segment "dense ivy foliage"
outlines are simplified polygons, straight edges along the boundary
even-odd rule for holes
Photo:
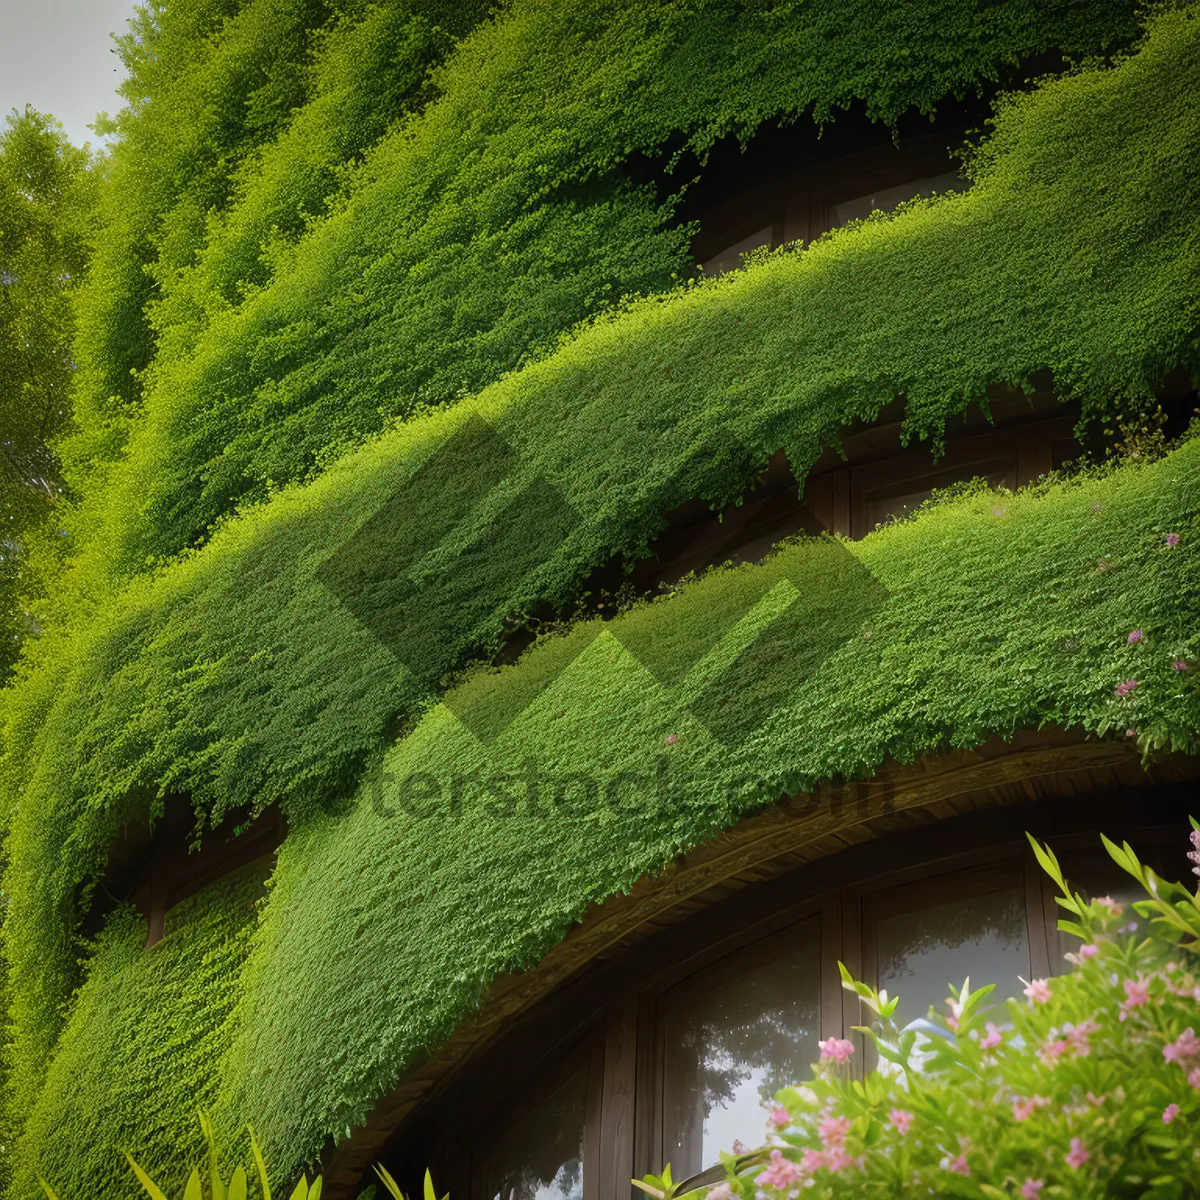
[[[69,299],[86,266],[88,222],[95,188],[85,153],[71,146],[49,118],[28,109],[23,114],[11,113],[0,136],[0,682],[8,675],[29,625],[20,600],[36,588],[28,565],[27,539],[61,492],[58,465],[50,444],[69,421],[70,350],[73,321]]]
[[[287,988],[258,987],[246,1003],[227,1078],[227,1113],[253,1113],[257,1130],[290,1162],[312,1154],[325,1135],[356,1124],[408,1063],[446,1036],[499,972],[533,965],[588,908],[764,804],[831,778],[869,778],[889,757],[905,762],[1045,723],[1122,737],[1133,728],[1143,746],[1200,751],[1200,686],[1172,665],[1200,652],[1200,436],[1155,465],[1009,498],[979,494],[874,534],[852,547],[854,557],[888,593],[852,636],[834,639],[810,614],[845,603],[847,592],[811,566],[828,561],[819,544],[799,543],[756,567],[715,572],[678,594],[546,641],[515,667],[474,678],[431,713],[387,754],[350,814],[316,821],[281,850],[273,900],[256,944],[252,978],[290,980]],[[489,740],[476,735],[480,709],[505,710],[512,722]],[[802,652],[806,637],[822,641],[816,661]],[[765,656],[743,653],[765,633]],[[1123,698],[1114,689],[1131,677],[1139,685]],[[808,603],[792,608],[796,579]],[[1144,630],[1144,642],[1128,644],[1132,628]],[[730,631],[713,646],[713,627]]]
[[[534,962],[586,908],[779,794],[1045,723],[1138,737],[1144,749],[1199,750],[1194,661],[1199,598],[1200,438],[1160,460],[999,498],[976,492],[855,544],[799,542],[760,567],[712,574],[670,598],[541,642],[516,668],[449,683],[512,624],[545,606],[568,611],[593,567],[642,554],[668,509],[699,494],[717,505],[738,497],[780,447],[801,477],[846,426],[905,396],[908,435],[930,440],[992,384],[1044,372],[1097,423],[1146,409],[1159,379],[1179,362],[1199,374],[1200,24],[1192,7],[1162,11],[1136,55],[1051,81],[1001,107],[991,141],[970,161],[971,188],[759,259],[742,272],[601,309],[624,290],[657,292],[684,270],[684,233],[668,227],[670,205],[621,178],[629,151],[750,131],[761,121],[863,100],[877,118],[932,105],[1046,44],[1094,49],[1128,35],[1126,6],[920,4],[831,8],[515,4],[462,38],[428,9],[248,4],[234,13],[210,3],[150,10],[127,51],[139,64],[105,203],[118,248],[102,252],[79,310],[87,364],[70,472],[85,498],[70,527],[84,539],[3,710],[11,908],[7,925],[21,1180],[50,1154],[51,1130],[85,1109],[107,1146],[106,1092],[70,1083],[90,1049],[136,1060],[154,1040],[147,1026],[101,1034],[100,964],[114,993],[145,970],[128,933],[111,932],[80,991],[78,923],[116,831],[184,792],[204,817],[281,802],[293,825],[238,993],[239,1009],[194,1017],[229,1128],[251,1118],[286,1171],[310,1159],[459,1021],[498,972]],[[583,805],[482,804],[476,774],[526,774],[574,778]],[[589,788],[619,768],[656,780],[665,762],[666,800],[592,805]],[[854,581],[863,605],[827,645],[809,637],[804,617],[845,608],[838,585]],[[396,118],[336,117],[362,87],[384,88]],[[416,766],[444,782],[419,819],[399,794]],[[172,1092],[149,1164],[188,1126],[191,1105]],[[189,169],[168,131],[203,115],[192,135],[218,148]],[[134,197],[138,169],[162,159],[144,202]],[[222,518],[201,548],[170,558]]]
[[[628,4],[604,0],[515,4],[467,38],[422,89],[420,69],[442,45],[419,8],[357,6],[315,44],[312,97],[273,140],[238,158],[249,137],[233,120],[213,124],[245,95],[267,108],[249,85],[280,63],[313,2],[258,0],[245,6],[198,63],[131,116],[109,202],[126,206],[138,229],[100,258],[83,310],[87,342],[79,481],[128,434],[127,463],[88,490],[108,520],[93,549],[106,566],[129,570],[195,543],[239,501],[257,498],[419,406],[454,400],[547,351],[564,331],[626,294],[661,291],[689,272],[686,232],[671,225],[672,202],[626,180],[622,164],[633,151],[686,144],[703,149],[720,135],[807,113],[823,123],[854,102],[882,122],[973,89],[1050,46],[1085,55],[1123,44],[1134,32],[1128,2],[965,4],[958,0],[810,7],[719,2]],[[131,369],[138,370],[144,404],[130,428],[128,410]],[[150,161],[162,196],[133,196]],[[321,202],[340,184],[329,212]]]
[[[146,921],[125,907],[113,915],[90,957],[86,978],[76,998],[72,1023],[61,1042],[29,1121],[27,1137],[38,1153],[21,1159],[11,1186],[16,1194],[38,1194],[37,1174],[52,1180],[61,1196],[132,1195],[134,1184],[123,1154],[129,1150],[171,1195],[181,1193],[189,1164],[200,1157],[204,1142],[195,1118],[197,1109],[213,1103],[219,1090],[218,1066],[231,1039],[231,1017],[263,887],[263,871],[251,866],[178,905],[168,915],[164,937],[150,951],[145,950]]]
[[[480,15],[482,4],[421,0],[375,5],[363,0],[205,0],[179,5],[154,0],[138,9],[129,34],[118,40],[129,77],[121,88],[130,105],[107,127],[121,136],[112,152],[101,202],[103,235],[79,310],[78,436],[65,447],[68,475],[77,489],[95,498],[108,490],[107,472],[142,410],[145,375],[155,361],[158,336],[170,330],[176,336],[161,354],[176,355],[191,326],[204,323],[206,308],[225,306],[261,279],[268,244],[286,247],[338,186],[344,172],[387,126],[425,102],[427,70]]]

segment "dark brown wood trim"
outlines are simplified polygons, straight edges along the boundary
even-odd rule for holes
[[[599,1128],[599,1178],[596,1192],[597,1200],[626,1200],[628,1189],[620,1182],[632,1178],[634,1169],[634,1114],[636,1107],[638,1021],[638,998],[636,992],[631,991],[610,1005],[606,1014],[603,1091]]]
[[[653,931],[698,911],[705,899],[772,878],[859,842],[966,812],[1021,802],[1040,801],[1200,776],[1200,764],[1183,756],[1165,759],[1144,772],[1133,747],[1123,742],[1092,739],[1059,730],[1044,730],[910,765],[889,764],[875,779],[848,787],[826,784],[808,796],[788,798],[668,864],[657,876],[644,878],[628,893],[591,907],[576,928],[532,970],[498,979],[478,1014],[463,1024],[438,1052],[408,1072],[398,1088],[383,1098],[364,1124],[326,1154],[325,1183],[331,1197],[354,1196],[364,1173],[405,1118],[482,1052],[513,1021],[589,965],[608,960]],[[646,1075],[654,1075],[644,1037],[638,1037],[636,1087],[639,1101],[646,1097]],[[841,910],[843,946],[852,946],[857,894]],[[647,1169],[641,1150],[634,1150],[637,1172]],[[642,1012],[637,1019],[644,1032],[652,1016]]]

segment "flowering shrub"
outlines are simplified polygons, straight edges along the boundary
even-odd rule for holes
[[[991,987],[950,989],[946,1014],[935,1013],[897,1029],[892,1019],[898,1000],[853,979],[842,966],[843,986],[856,993],[873,1016],[871,1027],[855,1027],[873,1040],[884,1067],[854,1078],[849,1040],[827,1039],[809,1082],[778,1092],[761,1149],[723,1157],[726,1181],[688,1194],[708,1200],[774,1200],[778,1197],[894,1196],[924,1194],[1044,1200],[1054,1197],[1200,1197],[1200,901],[1184,887],[1165,881],[1141,864],[1128,844],[1104,843],[1115,861],[1142,884],[1148,897],[1133,907],[1150,920],[1149,933],[1132,932],[1120,905],[1107,896],[1090,902],[1067,887],[1054,854],[1031,838],[1039,862],[1061,888],[1062,930],[1082,940],[1066,976],[1028,981],[1023,999],[989,1007]],[[686,1187],[673,1183],[669,1171],[638,1185],[652,1196],[667,1200]],[[1200,827],[1194,819],[1189,856],[1200,876]]]

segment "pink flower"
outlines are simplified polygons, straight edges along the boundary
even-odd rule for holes
[[[1048,1099],[1038,1096],[1034,1096],[1027,1099],[1013,1098],[1013,1113],[1015,1121],[1022,1122],[1026,1120],[1038,1109],[1046,1106],[1050,1103]]]
[[[1123,912],[1123,906],[1115,901],[1112,897],[1108,895],[1096,898],[1091,902],[1095,905],[1103,907],[1108,910],[1111,915],[1118,916]]]
[[[1142,642],[1144,639],[1144,632],[1140,629],[1134,629],[1129,634],[1127,639],[1129,644],[1136,644]]]
[[[1114,695],[1121,699],[1135,690],[1140,684],[1138,680],[1134,679],[1127,679],[1118,685],[1114,690]]]
[[[986,1036],[980,1040],[980,1049],[984,1051],[988,1051],[1000,1045],[1003,1040],[1003,1036],[994,1023],[990,1021],[986,1023]]]
[[[1084,1020],[1069,1030],[1067,1038],[1071,1048],[1077,1057],[1086,1057],[1090,1055],[1091,1048],[1089,1038],[1099,1028],[1095,1022],[1090,1020]]]
[[[736,1155],[742,1155],[747,1153],[747,1146],[739,1140],[735,1140],[732,1147],[732,1153]]]
[[[768,1186],[781,1190],[786,1189],[799,1178],[801,1171],[797,1164],[785,1159],[779,1150],[772,1150],[770,1157],[770,1164],[757,1176],[757,1182],[760,1187]]]
[[[680,740],[676,733],[672,732],[665,737],[665,745],[669,746],[674,745]]]
[[[1080,961],[1087,961],[1096,956],[1099,952],[1099,948],[1097,945],[1088,943],[1081,946],[1078,953]]]
[[[1024,990],[1024,994],[1035,1004],[1046,1003],[1051,999],[1051,992],[1048,981],[1044,979],[1034,979]]]
[[[1020,1191],[1021,1200],[1037,1200],[1040,1192],[1045,1183],[1040,1179],[1035,1180],[1031,1178],[1027,1178]]]
[[[791,1122],[791,1116],[783,1106],[779,1105],[775,1105],[771,1110],[768,1116],[767,1121],[768,1126],[776,1129],[780,1129],[788,1126]]]
[[[1169,1062],[1183,1062],[1200,1055],[1200,1039],[1196,1036],[1193,1028],[1189,1026],[1174,1042],[1168,1044],[1163,1047],[1163,1058]]]
[[[1179,1105],[1171,1102],[1163,1112],[1162,1117],[1163,1124],[1171,1124],[1179,1112]]]
[[[827,1168],[835,1173],[854,1165],[854,1161],[842,1147],[834,1147],[827,1152],[825,1156]]]
[[[707,1194],[705,1200],[735,1200],[731,1187],[726,1181],[710,1189]]]
[[[1149,1001],[1149,985],[1144,982],[1127,979],[1122,982],[1127,997],[1120,1007],[1120,1016],[1123,1021],[1129,1012],[1138,1007],[1144,1006]]]
[[[1070,1141],[1070,1150],[1065,1156],[1065,1163],[1073,1169],[1077,1170],[1089,1160],[1090,1155],[1084,1147],[1080,1138],[1074,1136]]]
[[[826,1150],[844,1147],[846,1137],[852,1124],[848,1117],[831,1117],[819,1122],[818,1131],[822,1143]]]
[[[1060,1039],[1049,1041],[1042,1046],[1039,1052],[1046,1065],[1053,1067],[1061,1056],[1067,1053],[1070,1048],[1070,1044],[1066,1040]]]
[[[1192,1069],[1187,1078],[1188,1083],[1193,1089],[1200,1090],[1200,1066]]]
[[[832,1038],[818,1042],[821,1061],[830,1061],[840,1064],[848,1062],[854,1050],[852,1042],[846,1039]]]
[[[948,1155],[942,1159],[940,1165],[944,1169],[963,1176],[970,1176],[970,1169],[965,1156],[961,1154],[951,1160]]]
[[[1101,1107],[1107,1098],[1105,1093],[1098,1096],[1089,1090],[1086,1094],[1086,1098],[1089,1104],[1096,1108]]]
[[[1175,659],[1172,663],[1173,669],[1178,672],[1186,672],[1188,669],[1188,664],[1186,660],[1180,659]]]
[[[905,1110],[901,1110],[894,1108],[889,1112],[889,1120],[901,1136],[906,1136],[914,1117],[912,1113]]]
[[[1167,534],[1165,538],[1167,546],[1173,548],[1179,544],[1180,536],[1176,533],[1172,532]]]
[[[800,1166],[803,1174],[810,1174],[827,1166],[828,1162],[826,1154],[814,1149],[809,1149],[804,1152]]]

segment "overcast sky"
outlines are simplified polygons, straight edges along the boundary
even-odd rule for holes
[[[4,51],[4,65],[0,73],[0,118],[16,107],[21,110],[26,103],[59,119],[73,142],[98,141],[88,127],[99,110],[114,114],[124,103],[114,90],[125,74],[110,37],[111,32],[125,33],[135,0],[0,0],[0,44]]]

